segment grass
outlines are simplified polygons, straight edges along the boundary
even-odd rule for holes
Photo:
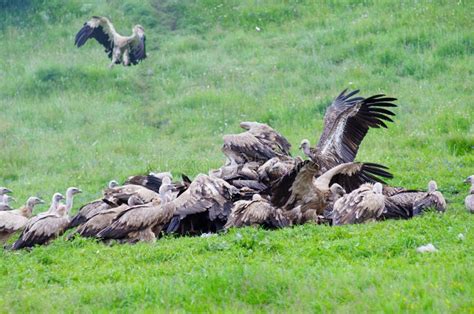
[[[372,130],[359,150],[358,160],[384,163],[396,175],[390,184],[423,189],[430,179],[435,179],[448,200],[449,211],[443,215],[430,214],[412,220],[333,228],[309,225],[272,232],[247,228],[213,238],[164,238],[154,245],[106,246],[90,240],[58,241],[30,252],[0,252],[0,312],[126,311],[231,312],[297,311],[374,312],[473,312],[473,221],[461,205],[468,188],[461,181],[474,172],[474,113],[472,99],[474,39],[472,28],[474,5],[468,1],[399,2],[391,1],[327,1],[316,4],[310,1],[177,1],[173,0],[69,2],[56,1],[0,1],[0,116],[0,183],[13,189],[20,202],[33,194],[49,199],[52,194],[74,184],[85,191],[76,201],[77,205],[97,197],[107,181],[153,170],[167,170],[194,175],[222,165],[221,135],[239,131],[238,122],[245,120],[264,121],[288,137],[295,153],[302,137],[315,142],[321,132],[324,109],[343,88],[360,89],[365,96],[381,92],[399,98],[396,120],[387,130]],[[137,67],[107,69],[108,61],[100,46],[92,42],[77,50],[72,40],[85,20],[96,14],[109,16],[120,33],[129,34],[134,23],[141,23],[146,28],[149,58]],[[418,255],[415,247],[431,242],[440,250],[436,254]],[[457,234],[464,233],[465,241],[458,240]]]

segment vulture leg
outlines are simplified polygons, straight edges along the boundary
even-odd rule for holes
[[[127,50],[126,48],[123,54],[123,65],[125,66],[129,66],[130,64],[129,51],[128,47]]]

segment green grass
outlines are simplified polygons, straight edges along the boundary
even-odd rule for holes
[[[473,216],[464,212],[462,201],[468,190],[461,180],[474,173],[474,111],[472,86],[474,64],[473,3],[468,1],[399,2],[395,1],[325,1],[316,5],[310,1],[178,1],[174,0],[124,1],[15,1],[0,0],[0,184],[12,188],[20,202],[33,194],[49,199],[52,194],[73,185],[84,189],[75,205],[96,198],[107,181],[157,169],[193,175],[221,165],[224,159],[220,150],[222,134],[239,132],[238,122],[247,120],[268,122],[292,141],[294,155],[302,137],[317,141],[325,108],[343,88],[359,88],[365,96],[382,92],[400,99],[395,123],[386,130],[372,130],[363,142],[357,160],[384,163],[396,175],[390,184],[423,189],[430,179],[435,179],[450,204],[446,215],[431,214],[411,220],[334,228],[308,225],[274,232],[246,229],[211,238],[165,238],[152,245],[145,244],[108,247],[90,240],[56,241],[51,246],[35,248],[32,252],[0,252],[0,312],[125,311],[314,311],[358,312],[365,311],[469,312],[474,310]],[[109,61],[98,44],[92,42],[77,50],[73,45],[75,34],[90,15],[109,15],[119,32],[130,34],[133,23],[141,23],[146,29],[149,58],[137,67],[107,69]],[[432,242],[440,251],[434,254],[417,255],[415,247]],[[466,236],[463,242],[456,238],[460,232]]]

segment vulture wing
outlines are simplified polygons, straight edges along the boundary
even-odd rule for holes
[[[267,145],[271,147],[276,151],[278,151],[285,155],[290,155],[291,144],[289,142],[286,138],[276,131],[271,127],[264,123],[252,122],[248,123],[244,122],[239,125],[244,129],[248,129],[251,134]]]
[[[348,193],[356,189],[364,183],[376,183],[374,182],[386,183],[379,177],[386,178],[393,178],[393,175],[387,171],[388,168],[382,165],[374,163],[363,163],[356,162],[352,163],[347,163],[348,166],[343,168],[338,174],[334,175],[330,181],[329,186],[335,183],[340,184],[345,190]]]
[[[223,147],[223,151],[227,156],[227,152],[230,151],[237,155],[242,156],[245,161],[265,161],[272,158],[278,156],[269,146],[265,145],[249,132],[245,132],[240,134],[230,135],[226,135],[223,137],[224,143]]]
[[[91,216],[103,210],[110,208],[111,206],[100,199],[87,204],[86,204],[80,208],[77,214],[72,218],[68,228],[71,228],[76,227],[82,224],[88,220]]]
[[[153,226],[157,224],[164,224],[170,220],[174,211],[174,207],[169,204],[161,205],[151,203],[151,204],[132,206],[117,215],[110,226],[98,233],[98,237],[105,239],[122,239],[127,237],[129,233],[139,231]]]
[[[66,215],[61,217],[55,214],[51,214],[42,217],[27,229],[23,231],[20,237],[13,245],[12,249],[16,250],[27,247],[32,247],[35,245],[39,245],[44,244],[63,233],[67,227],[69,223],[69,219]]]
[[[384,196],[381,194],[375,194],[372,190],[372,184],[367,184],[337,200],[332,211],[331,216],[334,225],[341,225],[346,224],[361,223],[376,219],[381,215],[384,208]]]
[[[317,164],[308,160],[300,163],[298,160],[294,168],[274,183],[271,188],[272,192],[271,202],[274,206],[282,208],[286,204],[291,203],[295,201],[293,193],[294,187],[295,182],[297,178],[299,182],[295,185],[301,185],[301,188],[310,189],[312,186],[312,179],[317,171]],[[292,202],[288,202],[291,196],[293,198]],[[300,175],[301,170],[304,172]]]
[[[83,237],[96,237],[98,233],[110,225],[115,217],[130,206],[124,204],[120,206],[113,208],[103,210],[95,214],[90,216],[87,221],[86,221],[81,225],[77,228],[76,232]]]
[[[329,162],[328,168],[338,164],[353,161],[361,143],[370,128],[387,127],[384,121],[388,121],[393,122],[390,117],[396,115],[386,108],[398,106],[392,103],[396,98],[387,97],[383,94],[375,95],[368,98],[358,97],[352,97],[360,91],[357,90],[347,93],[345,89],[333,102],[326,112],[324,119],[324,129],[316,148],[316,152]]]
[[[105,49],[105,51],[110,59],[112,59],[112,54],[114,46],[114,37],[116,34],[114,27],[110,21],[104,17],[93,16],[92,19],[86,22],[76,35],[75,40],[75,44],[78,48],[82,46],[86,43],[88,39],[93,38],[97,40]]]
[[[15,232],[23,228],[24,228],[28,221],[28,218],[25,217],[21,215],[12,213],[8,211],[0,211],[0,233],[6,232],[11,233]]]

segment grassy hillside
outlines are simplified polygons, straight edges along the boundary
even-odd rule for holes
[[[473,102],[474,36],[472,30],[474,3],[467,1],[400,2],[396,1],[282,1],[149,0],[105,1],[0,1],[0,185],[10,187],[21,202],[34,193],[47,199],[73,185],[85,190],[77,199],[77,205],[97,197],[106,181],[158,169],[194,175],[222,165],[221,138],[224,133],[239,132],[238,122],[245,120],[268,122],[292,141],[294,155],[302,138],[318,141],[325,108],[343,88],[360,89],[365,96],[382,92],[399,99],[395,123],[386,130],[374,130],[364,139],[357,160],[384,163],[396,175],[391,184],[423,189],[430,179],[435,179],[450,203],[446,215],[431,214],[412,220],[333,228],[310,225],[273,232],[245,229],[210,238],[165,238],[153,245],[107,246],[87,240],[62,241],[27,252],[0,252],[0,312],[133,310],[192,311],[331,311],[345,312],[380,311],[473,312],[474,252],[473,216],[466,213],[461,202],[468,191],[461,181],[474,172],[474,106]],[[149,58],[137,67],[107,69],[109,62],[98,43],[90,42],[80,49],[73,47],[75,33],[92,14],[109,16],[119,32],[130,35],[133,24],[141,23],[146,29]],[[431,242],[440,250],[434,255],[418,255],[415,247]],[[466,239],[458,241],[457,234],[463,233]]]

